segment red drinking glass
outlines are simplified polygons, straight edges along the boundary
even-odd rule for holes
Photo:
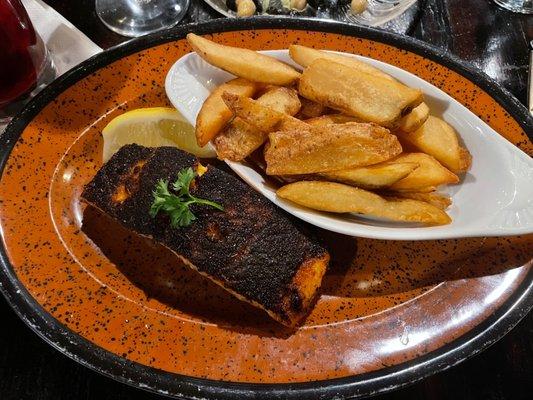
[[[20,0],[0,0],[0,120],[7,118],[14,103],[20,103],[21,99],[26,97],[38,84],[39,79],[47,63],[48,54],[42,40],[35,31],[27,13]]]

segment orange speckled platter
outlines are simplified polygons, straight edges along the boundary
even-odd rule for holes
[[[183,266],[169,252],[135,236],[80,202],[81,189],[101,166],[101,129],[114,117],[130,108],[168,105],[163,86],[168,68],[191,49],[183,38],[188,31],[213,35],[217,42],[260,50],[287,48],[292,43],[360,54],[395,65],[419,76],[450,94],[523,150],[533,155],[533,144],[526,134],[533,131],[526,109],[504,90],[464,65],[415,40],[371,29],[328,22],[291,19],[255,19],[251,20],[220,20],[144,37],[100,54],[60,78],[33,100],[1,137],[3,170],[0,182],[0,219],[3,244],[1,252],[0,287],[15,311],[42,337],[65,354],[102,373],[134,386],[177,397],[231,399],[258,398],[343,398],[377,393],[410,383],[463,360],[503,336],[533,306],[533,236],[412,242],[400,242],[359,239],[318,231],[332,253],[333,262],[323,282],[319,300],[303,326],[294,332],[279,326],[262,313],[237,300],[212,283]]]

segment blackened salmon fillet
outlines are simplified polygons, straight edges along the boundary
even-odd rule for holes
[[[136,145],[126,145],[119,150],[97,173],[84,189],[82,199],[135,233],[150,238],[168,248],[189,266],[215,282],[240,299],[264,310],[274,319],[287,326],[297,326],[309,311],[313,304],[329,261],[329,254],[316,240],[304,232],[302,225],[234,176],[214,166],[202,167],[193,155],[172,147],[149,148]],[[191,195],[217,202],[224,207],[223,212],[210,207],[192,205],[191,210],[197,218],[189,226],[172,228],[167,214],[160,213],[153,219],[149,213],[153,198],[153,191],[160,178],[174,183],[180,170],[190,167],[202,173],[191,183]]]

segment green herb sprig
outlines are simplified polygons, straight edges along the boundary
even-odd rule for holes
[[[190,184],[198,174],[190,167],[181,170],[178,174],[177,180],[172,184],[172,188],[177,194],[171,193],[168,188],[169,180],[159,180],[153,192],[154,199],[149,212],[153,219],[160,211],[166,213],[170,218],[172,228],[189,226],[196,218],[189,207],[194,204],[199,204],[213,207],[219,210],[223,211],[223,207],[218,203],[205,199],[198,198],[190,194]]]

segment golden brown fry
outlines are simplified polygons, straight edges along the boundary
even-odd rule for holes
[[[220,134],[214,138],[213,143],[215,147],[218,158],[223,160],[240,161],[245,158],[264,143],[268,135],[248,123],[242,119],[237,117],[229,124],[228,124]]]
[[[351,68],[359,72],[362,72],[390,80],[395,81],[395,79],[381,70],[355,58],[342,55],[321,50],[318,50],[299,45],[291,45],[289,48],[289,55],[294,61],[304,67],[307,67],[313,63],[316,59],[325,59],[339,63]]]
[[[423,201],[439,208],[445,211],[452,203],[451,198],[442,194],[430,192],[431,193],[415,192],[389,192],[387,195],[394,197],[407,198],[415,200]]]
[[[252,81],[283,86],[289,85],[297,80],[300,75],[294,68],[276,59],[256,52],[248,49],[232,47],[219,44],[189,32],[187,39],[192,48],[206,61],[211,64],[235,75]]]
[[[468,151],[460,145],[455,130],[443,120],[433,116],[429,116],[425,122],[420,128],[413,132],[407,133],[399,132],[398,134],[401,140],[404,140],[414,146],[418,149],[432,156],[452,171],[456,173],[466,172],[469,168],[471,163],[471,156]]]
[[[465,148],[461,146],[459,150],[460,159],[459,161],[457,173],[467,172],[470,168],[472,163],[472,156],[469,151]]]
[[[254,100],[246,98],[242,96],[237,96],[230,93],[223,93],[222,97],[225,103],[233,113],[235,117],[239,117],[263,132],[271,132],[279,125],[280,121],[284,119],[286,115],[283,113],[261,105]]]
[[[416,188],[416,192],[421,193],[431,193],[436,191],[438,189],[434,186],[428,186],[424,187],[421,187],[417,189]],[[401,192],[410,193],[409,189],[408,189],[404,191],[402,190],[398,190],[398,192]]]
[[[293,127],[301,127],[305,129],[307,125],[306,123],[288,115],[268,107],[263,106],[257,101],[241,96],[237,96],[230,93],[224,93],[222,96],[223,100],[236,117],[239,117],[264,132],[269,133],[281,128],[279,127],[283,124],[288,124]]]
[[[355,70],[342,64],[323,59],[318,59],[305,69],[299,81],[299,93],[304,97],[365,121],[374,122],[387,127],[394,127],[401,115],[422,102],[423,96],[420,90],[410,88],[400,83]]]
[[[248,97],[252,96],[258,88],[258,84],[242,78],[236,78],[216,88],[204,102],[196,120],[196,138],[199,146],[204,146],[217,135],[228,121],[232,118],[233,114],[225,104],[221,96],[225,92]]]
[[[441,165],[436,159],[429,155],[424,153],[403,153],[390,162],[408,162],[420,164],[419,166],[405,178],[393,184],[390,188],[393,190],[419,192],[429,190],[429,187],[435,187],[444,184],[451,184],[459,182],[459,177]]]
[[[302,97],[300,97],[301,107],[300,111],[296,114],[296,118],[303,119],[315,118],[325,114],[329,109],[323,105]]]
[[[396,137],[386,129],[375,124],[357,123],[348,123],[344,124],[335,124],[317,128],[310,126],[300,129],[274,132],[269,134],[270,142],[265,151],[265,160],[267,164],[267,175],[283,175],[306,174],[331,171],[369,165],[388,160],[401,152],[401,146]]]
[[[299,112],[301,108],[301,103],[296,90],[284,87],[277,87],[267,91],[258,98],[257,102],[263,106],[268,107],[274,110],[288,115],[293,116]]]
[[[366,189],[370,189],[385,188],[404,178],[419,166],[417,163],[396,163],[385,162],[365,167],[354,168],[343,170],[320,173],[317,175],[328,180],[343,183]]]
[[[361,119],[355,117],[349,116],[342,114],[329,114],[327,115],[323,115],[318,117],[305,120],[306,123],[317,127],[321,127],[332,124],[341,124],[349,122],[362,122]]]
[[[318,181],[300,181],[283,186],[277,192],[278,196],[303,206],[313,209],[338,213],[347,213],[351,212],[381,218],[386,218],[394,221],[411,222],[417,222],[432,225],[443,225],[451,222],[450,217],[442,210],[430,204],[417,200],[394,198],[386,198],[365,190],[338,183]]]
[[[268,132],[263,131],[250,124],[238,116],[230,122],[218,136],[213,141],[219,158],[235,161],[241,161],[262,145],[266,141]],[[291,115],[299,112],[300,104],[297,94],[295,90],[283,87],[275,87],[265,93],[254,102],[259,105],[270,108],[275,111]]]
[[[397,129],[403,132],[411,132],[416,130],[422,126],[427,119],[429,115],[429,107],[423,102],[411,110],[411,112],[406,115],[399,120],[398,124]]]
[[[279,88],[283,86],[265,84],[261,83],[258,83],[259,87],[260,86],[254,97],[255,98],[257,98],[270,91]]]

